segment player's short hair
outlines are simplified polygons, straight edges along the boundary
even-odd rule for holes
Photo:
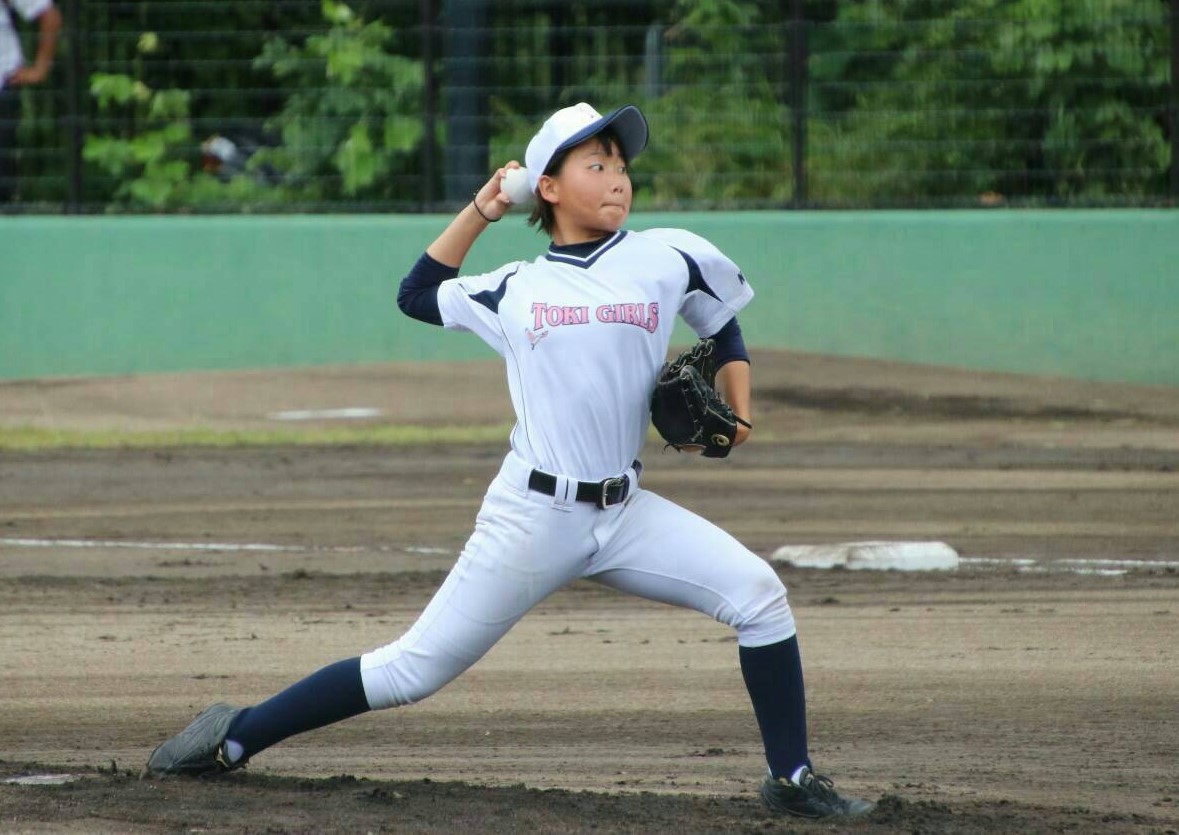
[[[551,236],[555,225],[555,217],[553,205],[541,197],[538,190],[533,209],[527,221],[529,226],[539,226],[542,231]],[[608,127],[591,137],[597,139],[601,150],[605,153],[616,152],[629,165],[622,143],[612,127]],[[571,147],[555,154],[544,171],[543,175],[554,176],[558,175],[573,148]]]

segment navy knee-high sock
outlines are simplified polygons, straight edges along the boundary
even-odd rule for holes
[[[802,765],[811,765],[808,757],[805,694],[797,635],[786,640],[762,647],[739,647],[741,669],[763,739],[768,766],[773,777],[789,777]]]
[[[288,737],[343,720],[370,710],[363,688],[359,656],[329,665],[296,683],[267,700],[244,711],[230,727],[227,738],[242,745],[245,759]]]

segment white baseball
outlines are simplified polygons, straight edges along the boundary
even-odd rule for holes
[[[507,195],[513,204],[525,203],[532,195],[528,182],[527,169],[521,167],[507,170],[499,185],[502,192]]]

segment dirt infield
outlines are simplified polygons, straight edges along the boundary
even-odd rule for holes
[[[774,820],[755,802],[763,761],[730,630],[698,616],[579,582],[548,599],[463,677],[421,705],[365,716],[290,740],[256,757],[247,770],[211,781],[137,779],[149,751],[214,699],[250,704],[327,663],[388,642],[411,623],[458,554],[504,444],[404,448],[366,446],[127,449],[0,454],[0,831],[7,832],[455,832],[670,832],[834,831],[834,827]],[[766,558],[781,544],[930,538],[950,543],[965,560],[956,573],[814,571],[780,566],[799,622],[816,762],[846,790],[882,802],[853,832],[1179,832],[1179,724],[1179,390],[982,374],[778,353],[755,354],[756,439],[722,463],[645,450],[644,484],[712,518]],[[284,411],[365,408],[385,423],[501,423],[511,416],[496,365],[477,363],[0,383],[0,425],[75,429],[266,428]]]

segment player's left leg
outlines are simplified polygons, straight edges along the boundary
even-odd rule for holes
[[[840,798],[830,787],[830,782],[812,775],[808,753],[805,692],[795,624],[784,585],[773,568],[716,525],[649,491],[639,491],[617,515],[604,514],[595,534],[603,546],[591,562],[587,576],[609,586],[647,598],[700,611],[737,629],[741,669],[760,729],[770,774],[766,781],[772,793],[789,795],[779,804],[762,789],[767,803],[779,811],[817,817],[864,814],[872,805]]]
[[[609,586],[650,599],[696,610],[736,629],[741,666],[765,742],[767,758],[774,776],[788,776],[810,762],[807,758],[805,699],[795,626],[785,587],[772,567],[719,527],[650,491],[642,490],[632,497],[623,511],[613,515],[605,514],[597,536],[604,545],[590,563],[590,578]]]

